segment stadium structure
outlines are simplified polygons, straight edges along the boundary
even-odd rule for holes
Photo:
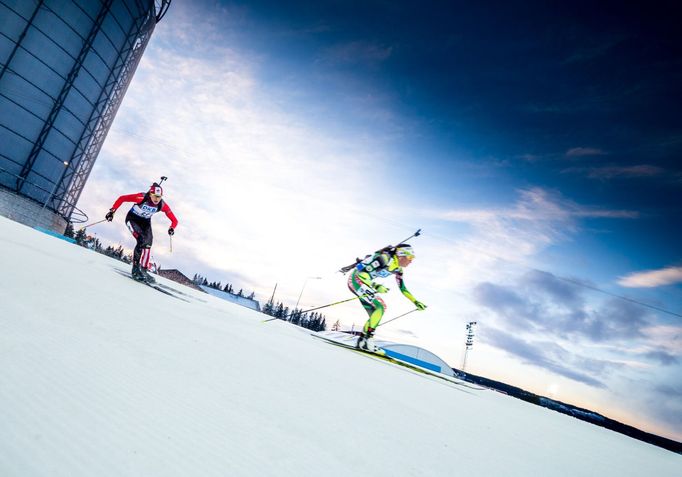
[[[166,12],[172,0],[0,0],[0,213],[16,221],[62,233],[68,222],[82,222],[88,218],[76,206],[77,202],[155,26]]]

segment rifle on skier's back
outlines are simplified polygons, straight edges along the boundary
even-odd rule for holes
[[[395,254],[397,246],[388,245],[379,250],[375,251],[373,255],[366,255],[364,259],[356,258],[355,263],[347,265],[339,269],[341,273],[345,274],[350,271],[357,267],[358,264],[370,257],[378,253],[386,253]],[[418,237],[421,233],[421,229],[418,229],[415,233],[399,242],[399,245],[404,243],[413,237]]]

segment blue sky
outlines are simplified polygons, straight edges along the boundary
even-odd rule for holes
[[[305,285],[301,305],[312,307],[347,297],[345,278],[334,271],[356,258],[423,228],[425,233],[413,242],[418,257],[405,275],[409,289],[430,308],[379,329],[382,337],[428,348],[455,366],[461,365],[466,321],[478,321],[476,344],[468,360],[468,370],[592,409],[678,440],[682,439],[682,275],[680,250],[682,177],[679,159],[682,148],[680,37],[670,13],[620,5],[550,7],[526,2],[521,6],[473,6],[467,3],[353,2],[246,2],[174,2],[154,34],[78,205],[93,218],[102,217],[117,195],[145,189],[151,180],[167,174],[166,197],[181,222],[170,254],[164,219],[156,217],[154,257],[163,266],[243,286],[265,302],[277,283],[278,298],[293,306]],[[357,303],[327,309],[327,318],[360,327],[366,317]],[[114,223],[92,229],[103,239],[132,247],[120,212]],[[411,308],[391,282],[386,320]]]

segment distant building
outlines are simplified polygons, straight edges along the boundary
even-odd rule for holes
[[[197,285],[190,279],[183,274],[179,270],[173,269],[162,269],[155,272],[159,275],[175,282],[181,284],[199,291],[204,292],[204,290]]]
[[[422,367],[434,371],[450,376],[454,376],[454,371],[445,361],[433,353],[425,349],[413,345],[385,342],[377,340],[376,344],[385,350],[387,355]]]
[[[227,292],[220,290],[215,289],[207,286],[201,285],[200,288],[207,293],[218,298],[255,310],[260,312],[261,308],[259,303],[257,300],[237,295]]]
[[[386,352],[386,355],[421,367],[426,369],[450,376],[454,376],[455,374],[452,368],[442,359],[433,353],[425,349],[413,345],[396,343],[375,339],[375,344]],[[351,329],[346,331],[326,332],[320,334],[329,338],[347,342],[355,342],[348,337],[360,335],[359,331]]]

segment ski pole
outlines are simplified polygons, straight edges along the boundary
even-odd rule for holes
[[[413,312],[419,310],[416,308],[397,316],[391,319],[384,322],[385,323],[381,323],[376,327],[381,326],[387,324],[391,322],[407,315]]]
[[[404,243],[408,240],[412,238],[413,237],[418,237],[421,233],[421,229],[418,229],[415,233],[406,238],[399,242],[399,244]]]
[[[105,221],[107,221],[106,217],[105,219],[99,220],[101,221],[94,222],[90,224],[84,225],[83,228],[87,228],[96,225]]]
[[[174,252],[173,251],[172,242],[172,235],[169,235],[170,249],[170,253]]]
[[[354,300],[368,296],[366,295],[362,295],[351,298],[325,305],[306,310],[298,312],[294,312],[289,314],[282,317],[274,317],[270,319],[262,320],[262,322],[266,322],[273,321],[277,319],[282,319],[290,317],[296,314],[304,314],[313,311],[333,306]]]

